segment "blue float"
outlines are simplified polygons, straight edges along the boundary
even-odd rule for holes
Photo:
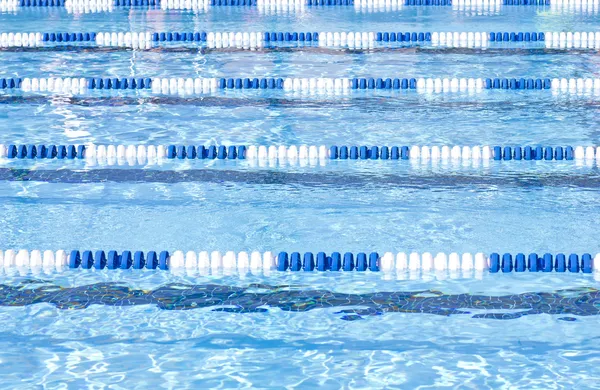
[[[292,252],[290,256],[290,270],[293,271],[300,271],[302,267],[302,263],[300,253],[298,252]]]
[[[117,252],[113,250],[112,250],[108,252],[107,261],[107,268],[110,269],[118,269],[119,267],[119,262],[120,258]]]
[[[368,267],[368,263],[366,254],[362,252],[361,252],[357,254],[356,259],[356,270],[361,272],[366,271]]]
[[[303,270],[306,271],[313,271],[315,268],[315,263],[313,253],[309,252],[306,252],[303,257]]]
[[[81,259],[80,252],[77,250],[73,250],[70,255],[69,258],[69,268],[77,268],[79,267],[81,263]]]
[[[145,260],[144,253],[141,251],[136,251],[134,255],[133,264],[133,269],[143,269],[145,266]]]
[[[97,250],[95,254],[94,259],[94,268],[102,270],[103,269],[107,266],[107,260],[105,252],[101,250]]]
[[[328,270],[329,268],[328,260],[327,255],[323,252],[319,252],[318,254],[317,252],[316,266],[317,270],[322,272]]]
[[[331,271],[340,271],[342,267],[342,263],[341,254],[338,252],[333,252],[329,260],[329,266]]]
[[[289,260],[288,253],[286,252],[281,252],[278,254],[277,261],[277,267],[278,271],[284,271],[288,270],[289,266]]]

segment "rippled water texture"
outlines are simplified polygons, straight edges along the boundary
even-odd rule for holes
[[[451,274],[360,272],[236,273],[232,274],[141,270],[70,270],[51,274],[0,267],[0,387],[17,389],[280,388],[338,388],[577,389],[599,388],[599,274],[534,272]],[[335,161],[286,164],[270,161],[175,160],[152,166],[95,165],[83,160],[0,161],[0,249],[174,251],[423,252],[598,253],[600,177],[596,161],[503,161],[495,162]],[[150,91],[98,91],[80,96],[0,91],[0,144],[66,144],[385,145],[595,145],[599,143],[600,113],[599,96],[554,95],[549,91],[493,91],[476,94],[419,94],[415,92],[356,91],[347,96],[306,96],[280,91],[223,91],[213,96],[153,96]],[[75,48],[0,49],[0,77],[454,77],[600,78],[598,53],[531,48],[514,44],[482,50],[451,49],[431,50],[416,49],[361,51],[302,48],[253,51],[181,49],[134,50]],[[360,12],[351,7],[311,7],[297,11],[271,13],[248,7],[217,7],[201,12],[119,9],[109,13],[70,14],[64,9],[29,8],[0,14],[0,32],[203,31],[599,31],[598,12],[550,7],[504,6],[490,10],[461,10],[451,7],[406,7],[390,12]]]
[[[6,275],[0,294],[2,313],[1,357],[6,370],[3,379],[6,387],[39,386],[58,387],[62,382],[74,387],[104,384],[130,388],[165,387],[327,387],[389,387],[446,386],[484,388],[513,387],[546,388],[552,386],[594,388],[597,371],[594,362],[598,341],[594,331],[598,325],[597,292],[592,279],[577,275],[545,275],[535,280],[527,275],[484,276],[482,280],[410,281],[387,280],[379,274],[339,275],[314,274],[264,277],[214,276],[202,283],[197,276],[179,276],[147,272],[84,273],[77,271],[48,279]],[[560,291],[544,286],[565,286]]]

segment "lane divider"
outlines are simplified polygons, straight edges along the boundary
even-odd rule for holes
[[[68,13],[87,13],[108,12],[112,12],[116,5],[118,8],[119,1],[111,0],[65,0],[64,6]],[[150,8],[155,8],[159,3],[155,0],[136,0],[130,4],[133,6],[142,6]]]
[[[442,6],[452,6],[455,8],[479,8],[498,9],[503,5],[508,5],[510,1],[500,0],[453,0],[449,1],[439,0],[417,0],[413,1],[409,0],[354,0],[354,7],[357,9],[371,9],[376,10],[380,9],[397,10],[405,6],[417,6],[421,5]],[[538,6],[545,5],[551,1],[516,1],[512,0],[511,4],[519,3],[523,3],[518,5],[534,5]]]
[[[410,160],[434,161],[441,160],[550,161],[592,160],[600,158],[600,146],[555,146],[403,146],[346,146],[304,145],[296,146],[272,145],[268,146],[244,145],[239,146],[227,145],[116,145],[72,144],[68,145],[0,144],[0,158],[11,159],[64,159],[68,160],[79,159],[102,161],[109,159],[128,159],[136,161],[179,160],[292,160]]]
[[[485,10],[498,11],[504,6],[520,5],[525,6],[549,6],[551,10],[563,10],[571,12],[581,11],[586,12],[598,12],[600,0],[161,0],[0,0],[0,12],[7,12],[15,11],[22,7],[64,7],[69,13],[111,12],[117,7],[144,7],[152,9],[173,10],[207,11],[216,6],[244,6],[255,7],[261,12],[303,11],[308,7],[353,6],[357,12],[397,11],[406,6],[451,6],[456,10],[466,10],[471,9],[477,11]]]
[[[18,10],[20,4],[19,0],[0,0],[0,12],[13,12]]]
[[[168,44],[197,43],[210,48],[243,48],[252,49],[294,44],[313,45],[321,47],[344,48],[388,48],[408,46],[464,48],[504,47],[508,44],[529,44],[529,47],[537,47],[571,49],[600,49],[600,32],[448,32],[245,32],[160,32],[148,33],[122,32],[118,33],[98,32],[85,41],[94,40],[98,46],[108,46],[142,48],[147,47],[149,42],[151,47]],[[43,33],[42,42],[72,41],[81,35],[73,33]]]
[[[369,12],[382,10],[387,11],[396,11],[401,9],[405,6],[441,6],[460,5],[464,8],[466,4],[470,4],[471,0],[358,0],[314,0],[310,1],[300,0],[257,0],[249,1],[247,0],[245,5],[256,6],[259,12],[266,13],[295,12],[304,12],[308,8],[338,6],[353,6],[357,12]],[[178,10],[207,11],[214,5],[219,5],[218,1],[214,3],[204,0],[170,0],[161,2],[161,9],[174,9]],[[499,8],[501,0],[473,0],[473,8],[476,4],[493,4],[492,8]],[[240,5],[244,5],[244,0],[240,0]]]
[[[277,90],[305,94],[348,94],[360,90],[413,90],[423,93],[453,93],[460,92],[477,93],[486,90],[548,90],[555,94],[600,94],[600,78],[557,79],[543,78],[452,78],[312,78],[160,78],[0,78],[0,92],[8,92],[19,90],[26,92],[46,92],[70,94],[84,94],[94,90],[149,90],[155,94],[166,94],[186,95],[215,93],[224,90]]]
[[[0,251],[0,264],[5,268],[41,268],[60,271],[70,269],[138,269],[157,269],[164,270],[175,269],[208,270],[221,272],[225,270],[261,270],[287,272],[339,271],[352,272],[427,272],[450,271],[503,273],[520,272],[554,272],[587,273],[600,272],[600,253],[592,257],[590,253],[566,255],[561,252],[555,255],[548,253],[542,255],[535,253],[513,255],[509,253],[500,254],[468,253],[439,253],[435,255],[428,252],[422,253],[387,252],[381,255],[376,252],[367,253],[335,252],[330,253],[294,252],[225,252],[165,251],[97,251],[85,250],[59,251],[21,250]]]
[[[301,3],[307,6],[354,6],[357,4],[367,7],[372,3],[381,4],[381,0],[267,0],[159,0],[113,0],[113,6],[129,7],[134,6],[162,6],[166,3],[165,7],[169,7],[169,2],[174,9],[178,4],[197,4],[198,8],[206,6],[259,6],[266,3],[287,4],[295,5]],[[400,2],[406,6],[447,6],[463,4],[490,4],[534,6],[558,4],[585,3],[597,4],[599,0],[486,0],[401,0]],[[3,0],[6,2],[15,3],[21,7],[64,7],[70,0]]]
[[[435,6],[475,7],[482,6],[497,8],[502,4],[502,0],[456,0],[452,2],[448,0],[331,0],[239,0],[232,1],[202,0],[69,0],[62,2],[47,0],[32,0],[28,1],[14,0],[0,0],[0,11],[14,11],[20,7],[59,7],[64,5],[68,12],[78,13],[99,12],[111,12],[117,7],[138,7],[159,8],[163,10],[177,10],[206,11],[215,6],[256,6],[259,11],[275,12],[280,11],[303,11],[308,7],[347,6],[352,6],[359,11],[379,9],[397,10],[406,5]]]
[[[33,47],[63,45],[80,45],[102,47],[120,47],[140,49],[149,49],[160,46],[171,45],[196,45],[213,49],[228,48],[253,49],[294,45],[359,49],[389,48],[409,46],[417,46],[427,48],[459,48],[520,47],[558,49],[600,49],[600,32],[455,32],[211,32],[201,31],[199,32],[57,32],[32,32],[28,33],[14,32],[0,33],[0,47]]]

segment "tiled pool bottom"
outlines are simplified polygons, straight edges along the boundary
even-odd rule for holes
[[[508,320],[530,315],[566,315],[556,319],[566,321],[576,321],[575,316],[595,316],[600,314],[600,293],[596,289],[583,287],[574,289],[535,293],[531,292],[509,295],[446,294],[436,290],[414,291],[386,291],[361,294],[314,289],[301,285],[270,285],[257,282],[244,287],[213,284],[189,284],[181,283],[165,284],[153,290],[131,288],[122,282],[108,282],[69,287],[63,287],[47,281],[32,278],[15,285],[0,285],[0,305],[12,307],[46,303],[64,310],[84,309],[94,305],[116,306],[121,307],[145,305],[155,306],[163,310],[179,310],[208,309],[218,312],[241,313],[268,313],[269,311],[304,312],[319,309],[339,310],[340,319],[347,321],[361,320],[366,317],[394,313],[434,314],[443,316],[460,315],[469,315],[473,318]],[[385,279],[394,277],[386,274]]]

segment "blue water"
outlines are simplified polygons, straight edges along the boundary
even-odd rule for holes
[[[54,299],[23,307],[3,307],[3,363],[8,374],[3,374],[5,387],[58,387],[63,384],[78,388],[87,386],[137,388],[157,387],[172,388],[293,387],[368,388],[431,386],[486,388],[594,388],[598,341],[594,330],[598,325],[597,309],[593,309],[596,293],[585,291],[591,280],[585,278],[556,276],[543,278],[534,283],[531,278],[512,275],[506,277],[451,281],[429,281],[383,280],[376,274],[335,276],[327,274],[265,277],[217,277],[179,276],[140,272],[94,274],[78,272],[54,278],[51,282],[33,281],[29,288],[56,289],[56,284],[72,294],[73,310],[67,301]],[[371,302],[385,299],[389,290],[424,298],[438,296],[441,288],[448,299],[467,293],[499,296],[495,303],[521,301],[527,292],[550,293],[549,285],[560,286],[562,290],[550,295],[566,304],[581,297],[591,298],[588,310],[561,315],[531,314],[508,320],[472,317],[483,313],[525,312],[524,308],[496,310],[475,308],[448,315],[434,308],[428,310],[441,313],[377,312],[359,315],[363,320],[348,320],[357,314],[338,312],[374,306]],[[328,297],[332,300],[357,302],[359,293],[366,297],[364,303],[353,307],[319,306],[306,301],[306,297]],[[142,290],[163,300],[159,306],[154,299],[141,298],[154,303],[128,305],[123,299],[138,300],[129,290]],[[249,299],[263,306],[244,313],[230,312],[236,308],[228,303]],[[116,305],[94,305],[84,308],[87,302],[99,300],[105,290],[115,291]],[[236,285],[260,296],[242,296],[222,301]],[[303,304],[294,308],[285,296],[295,297]],[[16,278],[8,276],[5,282],[20,287]],[[113,283],[102,289],[92,283]],[[382,292],[380,299],[371,295],[376,291]],[[336,290],[338,297],[327,293]],[[181,303],[172,305],[174,298]],[[264,298],[265,293],[276,295]]]
[[[5,268],[0,271],[0,381],[2,388],[332,388],[598,388],[600,295],[594,274],[524,274],[287,273],[202,274],[195,272],[77,270],[50,274]],[[0,161],[0,249],[260,251],[426,252],[598,253],[600,173],[595,162],[552,161],[416,164],[405,161],[337,161],[293,166],[243,161],[168,161],[152,167],[91,166],[83,161]],[[479,94],[436,95],[366,91],[344,96],[299,96],[278,91],[225,91],[210,97],[152,96],[149,91],[101,92],[76,97],[13,92],[0,93],[0,144],[137,144],[374,145],[597,145],[600,138],[600,98],[592,96],[554,96],[548,91],[486,91]],[[527,51],[508,47],[486,52],[465,50],[350,53],[346,51],[198,52],[66,50],[0,50],[0,77],[522,77],[551,78],[600,77],[598,53]],[[268,15],[251,8],[219,7],[203,12],[116,9],[113,13],[74,15],[60,9],[25,9],[0,15],[1,31],[599,31],[598,14],[556,11],[548,7],[504,7],[490,12],[457,11],[449,7],[405,7],[397,12],[357,13],[352,7],[308,8],[303,12]]]
[[[177,97],[149,98],[149,92],[137,98],[135,92],[120,93],[121,97],[102,98],[103,91],[97,97],[38,99],[26,95],[23,101],[9,97],[0,101],[0,125],[3,129],[5,143],[45,143],[50,144],[94,142],[100,144],[197,144],[204,143],[258,145],[280,144],[349,145],[460,145],[503,144],[564,146],[569,145],[597,145],[600,125],[600,101],[598,97],[554,96],[549,92],[532,91],[514,92],[493,90],[470,96],[459,94],[422,96],[412,91],[396,93],[367,91],[354,93],[349,97],[297,97],[281,92],[226,92],[214,97],[182,99]],[[40,132],[41,127],[50,131]]]
[[[259,251],[365,251],[496,252],[600,252],[600,246],[595,236],[596,223],[588,223],[597,206],[600,183],[597,170],[583,167],[580,172],[560,173],[554,170],[542,174],[543,169],[485,174],[466,168],[451,170],[388,169],[375,162],[361,172],[346,167],[306,168],[251,171],[218,169],[210,176],[198,174],[191,182],[181,182],[147,178],[147,182],[129,178],[130,182],[84,183],[22,182],[10,182],[1,192],[8,226],[2,231],[2,241],[7,247],[153,250],[168,248],[184,250]],[[108,172],[112,181],[119,180],[126,170]],[[58,234],[53,227],[65,225],[70,231],[69,235]]]

